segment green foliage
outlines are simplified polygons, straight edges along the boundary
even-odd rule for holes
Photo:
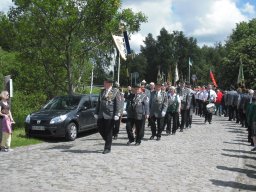
[[[30,138],[26,137],[25,133],[25,129],[23,128],[15,128],[13,132],[12,137],[11,148],[15,148],[18,147],[31,145],[36,144],[42,143],[42,141],[38,139],[34,138]],[[15,127],[17,127],[16,125]]]
[[[15,91],[14,94],[14,96],[11,101],[12,111],[13,117],[16,123],[16,126],[19,127],[24,127],[24,122],[27,115],[31,113],[40,109],[45,103],[47,99],[47,96],[43,93],[38,92],[38,93],[29,94],[29,93],[21,91]]]
[[[256,52],[256,19],[253,19],[247,23],[248,22],[243,22],[239,23],[233,31],[228,40],[226,45],[227,53],[226,57],[222,60],[225,65],[225,70],[227,71],[226,84],[231,84],[235,85],[237,81],[238,74],[240,62],[242,62],[244,71],[245,82],[246,86],[252,88],[256,89],[255,73],[256,75],[256,56],[255,58]],[[234,74],[236,75],[234,79]]]
[[[159,68],[161,74],[164,75],[166,80],[173,82],[174,76],[175,66],[177,63],[180,77],[181,80],[188,80],[188,62],[189,56],[193,62],[198,59],[198,51],[199,47],[198,47],[195,39],[191,38],[187,38],[182,32],[174,31],[173,33],[169,33],[166,29],[162,28],[160,34],[156,40],[152,37],[152,34],[148,34],[145,41],[144,40],[145,46],[141,46],[141,51],[147,62],[146,78],[149,82],[152,81],[156,82],[158,70]]]
[[[113,49],[113,41],[111,37],[111,32],[117,32],[120,21],[124,22],[130,33],[133,33],[139,30],[141,22],[145,22],[146,18],[141,12],[135,13],[129,9],[118,11],[121,5],[119,0],[110,0],[106,1],[98,0],[79,0],[75,1],[71,0],[59,1],[44,0],[46,1],[36,0],[29,1],[23,0],[14,0],[16,7],[11,9],[9,13],[9,21],[4,16],[2,21],[6,21],[12,30],[8,31],[15,31],[14,40],[16,42],[14,47],[21,55],[20,60],[27,64],[26,68],[33,71],[36,68],[42,71],[42,84],[51,85],[47,87],[50,96],[60,92],[73,93],[83,83],[89,80],[90,69],[92,64],[91,59],[97,66],[109,66],[109,54]]]

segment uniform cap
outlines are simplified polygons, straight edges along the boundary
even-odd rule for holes
[[[133,87],[136,88],[141,88],[141,84],[137,84]]]
[[[105,80],[104,81],[109,83],[113,83],[113,79],[109,78],[105,78]]]

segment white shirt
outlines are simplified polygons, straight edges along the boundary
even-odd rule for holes
[[[204,95],[205,89],[204,91],[200,91],[198,96],[199,100],[204,100]]]
[[[215,91],[213,90],[206,90],[204,93],[204,98],[203,96],[204,100],[204,101],[208,100],[208,92],[210,92],[210,99],[209,97],[210,101],[215,101],[217,97],[217,95]]]

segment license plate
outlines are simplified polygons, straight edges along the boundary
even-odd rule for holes
[[[32,130],[38,130],[42,131],[46,129],[45,128],[44,126],[32,126]]]

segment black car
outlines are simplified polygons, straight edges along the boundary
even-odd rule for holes
[[[75,95],[61,96],[55,97],[48,102],[42,109],[27,116],[25,122],[25,130],[27,136],[43,136],[64,137],[68,140],[71,141],[76,139],[78,133],[92,129],[96,129],[97,127],[96,119],[94,117],[95,108],[98,100],[98,95],[94,94],[89,94],[87,95]]]

